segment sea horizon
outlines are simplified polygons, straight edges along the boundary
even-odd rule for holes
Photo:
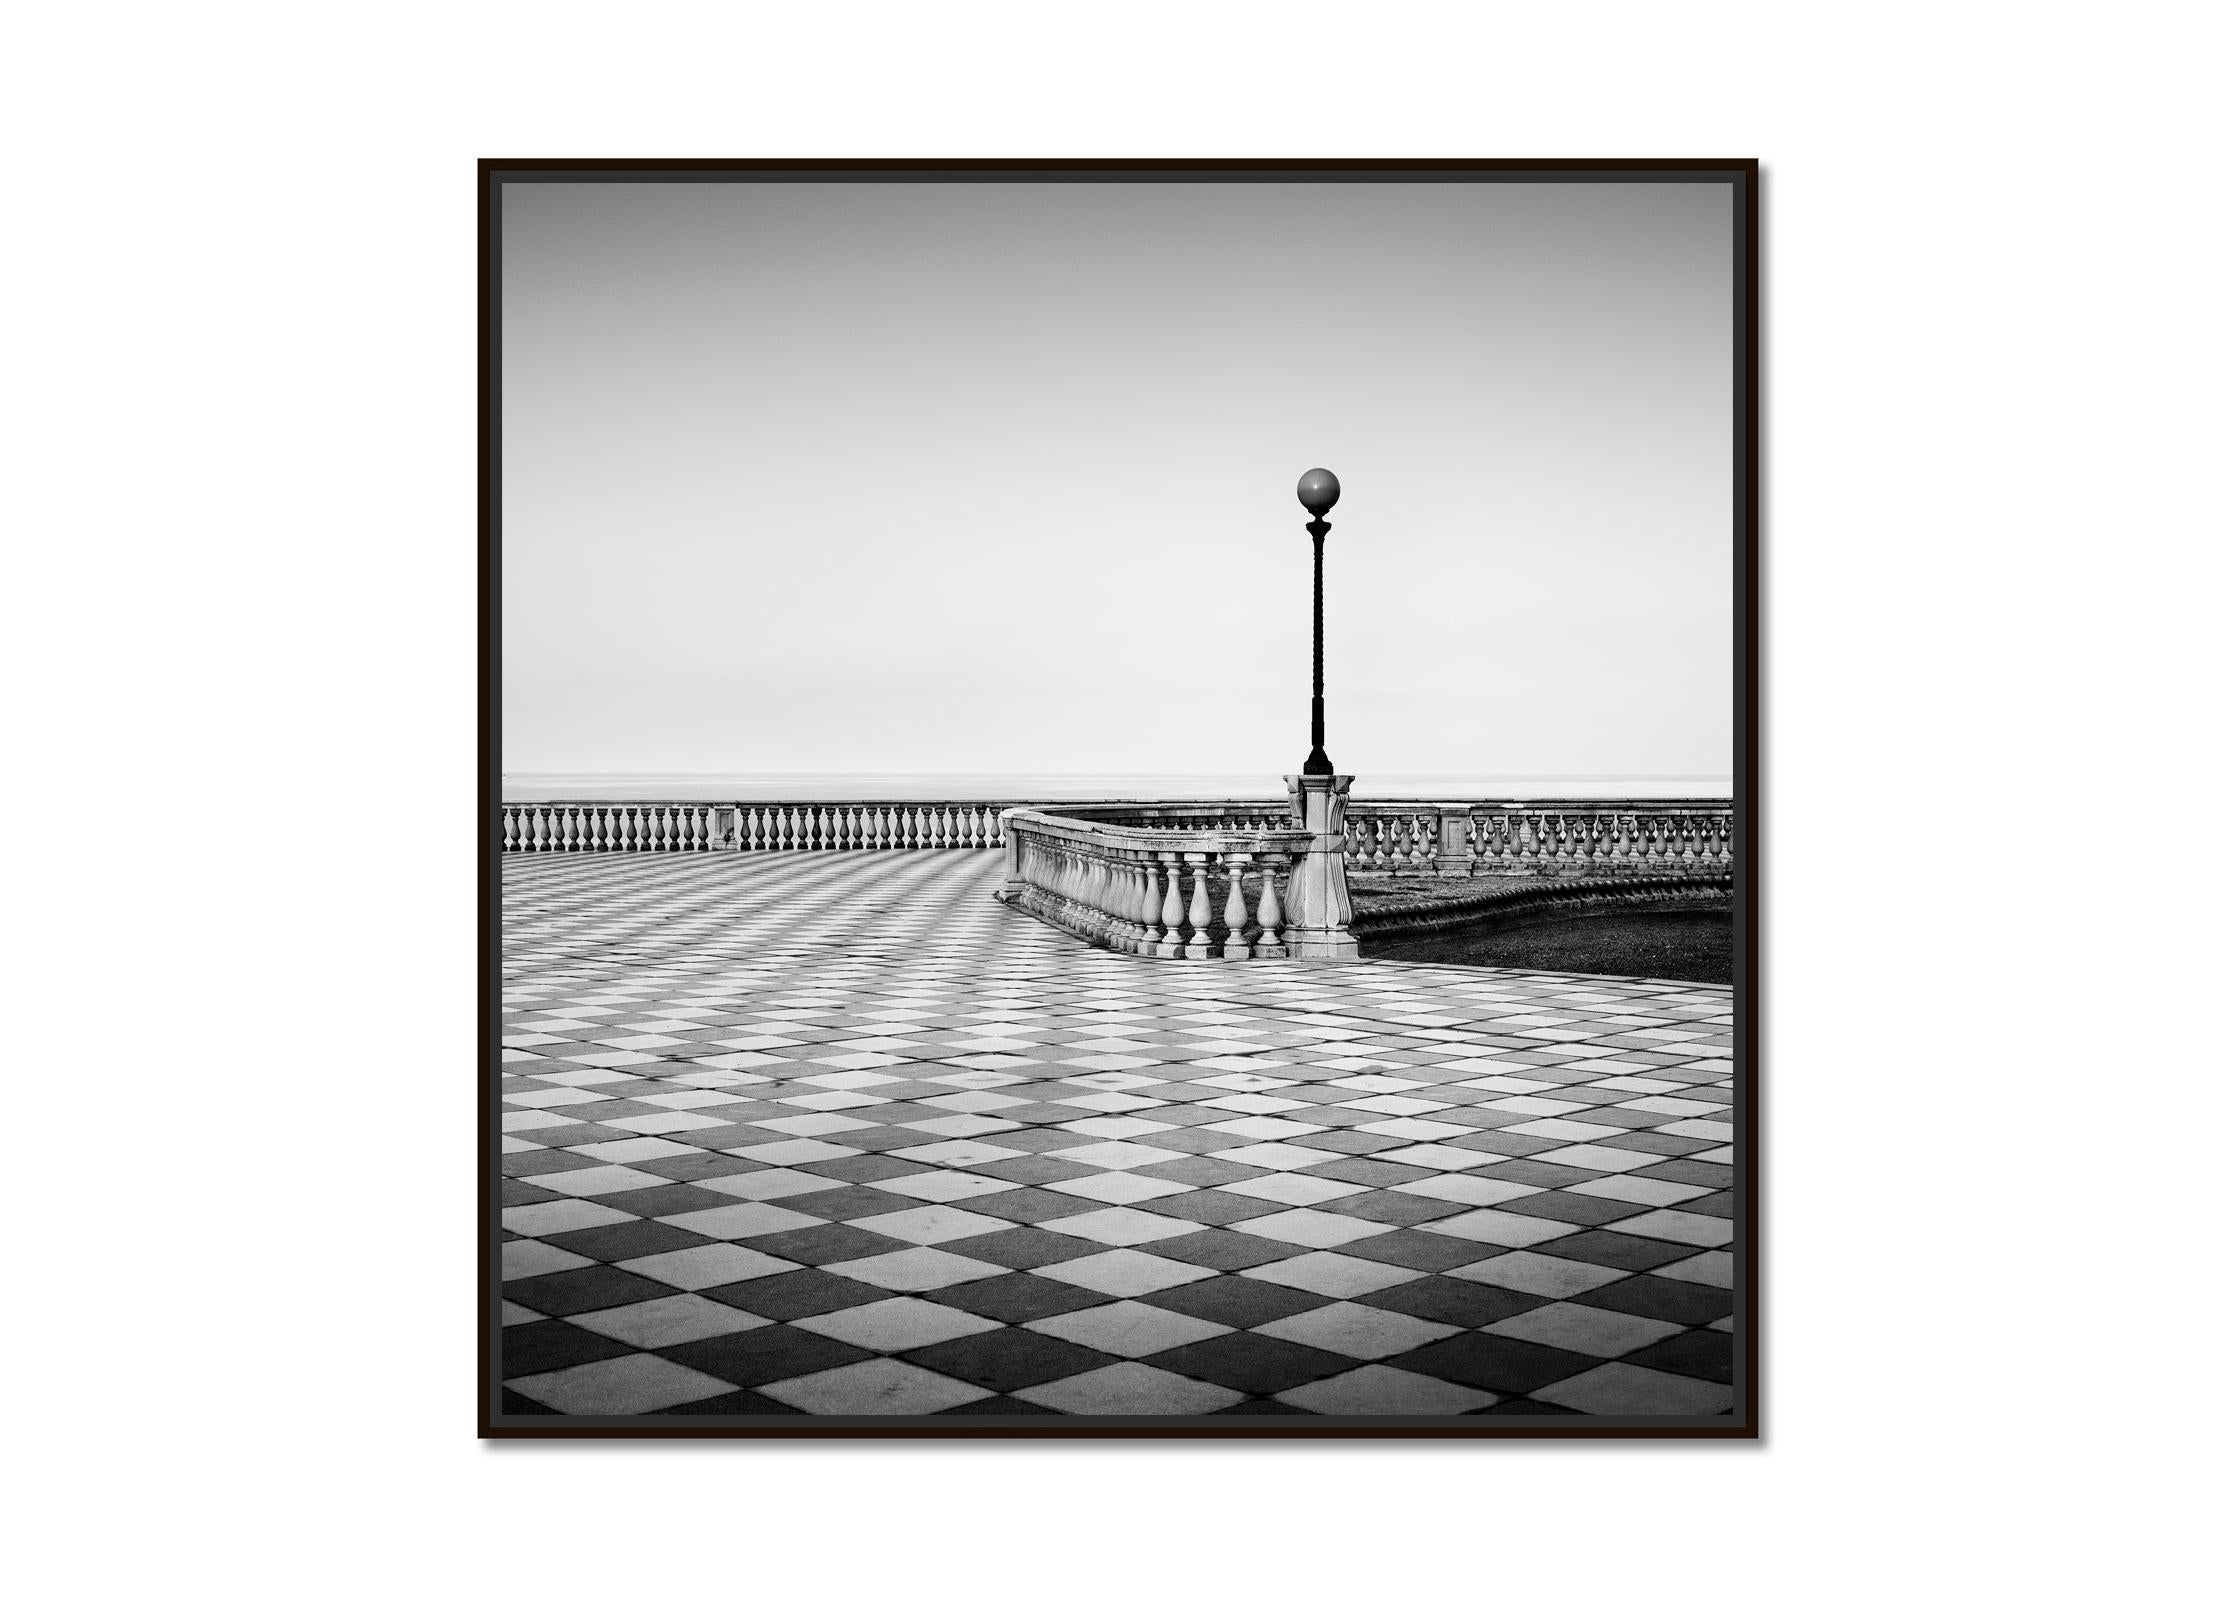
[[[509,772],[501,775],[501,798],[506,801],[675,801],[720,802],[960,800],[1189,800],[1279,798],[1285,793],[1281,775],[1261,773],[936,773],[792,772],[781,773],[575,772]],[[1731,774],[1501,774],[1393,773],[1357,775],[1352,792],[1357,799],[1517,800],[1731,800]]]

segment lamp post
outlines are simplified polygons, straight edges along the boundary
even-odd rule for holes
[[[1339,484],[1333,473],[1319,468],[1306,472],[1297,485],[1298,500],[1315,518],[1306,525],[1314,543],[1312,745],[1299,777],[1284,780],[1291,790],[1296,824],[1310,836],[1304,853],[1293,867],[1285,894],[1286,949],[1294,957],[1317,960],[1358,960],[1359,944],[1350,931],[1351,910],[1344,861],[1345,815],[1351,776],[1336,774],[1324,744],[1322,578],[1322,547],[1330,526],[1323,515],[1338,502]]]
[[[1301,771],[1308,776],[1330,776],[1335,769],[1324,748],[1323,649],[1323,541],[1330,527],[1323,515],[1338,502],[1340,491],[1338,480],[1327,469],[1315,468],[1304,474],[1297,485],[1298,500],[1314,517],[1306,526],[1313,540],[1314,560],[1313,597],[1313,655],[1311,717],[1311,747]]]

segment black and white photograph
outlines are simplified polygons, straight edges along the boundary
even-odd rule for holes
[[[487,1435],[953,1433],[1755,1435],[1754,1158],[1755,163],[685,163],[484,162],[484,1430]]]

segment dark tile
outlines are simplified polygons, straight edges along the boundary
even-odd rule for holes
[[[500,1170],[505,1175],[515,1177],[538,1175],[605,1165],[590,1157],[575,1155],[563,1150],[542,1149],[504,1154],[500,1159]]]
[[[1470,1208],[1453,1202],[1383,1191],[1341,1197],[1318,1205],[1312,1209],[1404,1227],[1459,1213]]]
[[[1021,1271],[1106,1251],[1112,1246],[1030,1226],[1021,1227],[945,1242],[938,1247],[950,1253]]]
[[[1044,1185],[1096,1176],[1103,1170],[1091,1165],[1061,1160],[1038,1154],[1023,1154],[1017,1158],[978,1165],[972,1169],[973,1174],[1025,1185]]]
[[[890,1297],[890,1291],[844,1277],[811,1268],[699,1290],[702,1296],[778,1322],[788,1322]]]
[[[916,1247],[909,1242],[835,1222],[824,1226],[759,1236],[743,1242],[748,1247],[769,1255],[814,1266],[860,1259]]]
[[[858,1185],[783,1197],[780,1203],[784,1209],[834,1222],[842,1222],[922,1206],[925,1201]]]
[[[1565,1141],[1514,1134],[1497,1130],[1457,1136],[1442,1142],[1455,1147],[1514,1157],[1529,1157],[1553,1149],[1562,1148]]]
[[[1733,1183],[1733,1168],[1720,1164],[1677,1159],[1652,1166],[1635,1169],[1628,1175],[1722,1190],[1731,1188]]]
[[[1318,1164],[1312,1168],[1312,1175],[1380,1189],[1441,1175],[1441,1170],[1360,1157]]]
[[[564,1197],[556,1191],[545,1189],[533,1184],[510,1178],[501,1178],[497,1203],[502,1208],[547,1203]]]
[[[1170,1161],[1151,1163],[1128,1170],[1134,1175],[1161,1181],[1185,1183],[1202,1189],[1268,1176],[1268,1169],[1219,1159],[1209,1155],[1185,1155]]]
[[[1306,1247],[1222,1229],[1207,1229],[1200,1232],[1155,1240],[1134,1247],[1142,1252],[1224,1272],[1234,1272],[1308,1252]]]
[[[1001,1277],[987,1278],[925,1292],[920,1298],[984,1317],[1017,1325],[1110,1302],[1115,1297],[1030,1273],[1013,1272]]]
[[[666,1408],[655,1415],[800,1415],[799,1410],[746,1388],[740,1388],[721,1394]]]
[[[652,1220],[639,1220],[546,1236],[543,1242],[596,1261],[611,1262],[702,1246],[711,1242],[707,1237]]]
[[[547,1127],[516,1131],[508,1136],[529,1141],[549,1149],[569,1148],[636,1137],[623,1130],[608,1129],[595,1124],[581,1122],[558,1127]]]
[[[1025,1154],[1041,1154],[1054,1150],[1079,1147],[1083,1142],[1081,1135],[1044,1127],[1032,1127],[983,1137],[974,1141],[1020,1151]],[[1012,1120],[1029,1120],[1027,1113],[1036,1112],[1034,1108],[1013,1108],[1005,1113]],[[1070,1113],[1061,1120],[1079,1120],[1071,1114],[1079,1108],[1061,1108]]]
[[[1168,1125],[1168,1131],[1134,1136],[1134,1141],[1184,1154],[1214,1154],[1224,1150],[1238,1148],[1256,1142],[1248,1137],[1215,1131],[1206,1125],[1235,1119],[1237,1113],[1195,1105],[1176,1105],[1129,1112],[1128,1115]],[[1218,1096],[1220,1091],[1205,1091]]]
[[[1701,1246],[1679,1245],[1666,1241],[1596,1229],[1542,1242],[1533,1248],[1541,1253],[1632,1272],[1642,1272],[1700,1252]]]
[[[1592,1227],[1637,1214],[1652,1208],[1631,1203],[1558,1191],[1528,1196],[1500,1203],[1497,1210]]]
[[[886,1127],[839,1132],[818,1136],[825,1142],[862,1150],[867,1153],[891,1153],[941,1141],[943,1136],[925,1133],[905,1127]]]
[[[1404,1228],[1387,1233],[1371,1236],[1333,1247],[1334,1252],[1432,1273],[1441,1272],[1503,1252],[1503,1248],[1479,1242]]]
[[[1237,1328],[1247,1328],[1331,1303],[1330,1297],[1253,1279],[1225,1275],[1201,1280],[1140,1297],[1147,1304]]]
[[[1059,1415],[1049,1408],[1035,1405],[1011,1395],[999,1394],[949,1409],[937,1414],[955,1416],[994,1415]]]
[[[993,1330],[910,1351],[904,1360],[985,1388],[1007,1393],[1116,1363],[1119,1358],[1072,1343],[1014,1326]]]
[[[1734,1192],[1730,1189],[1718,1191],[1681,1203],[1671,1209],[1697,1214],[1731,1219],[1735,1216]]]
[[[1522,1397],[1517,1397],[1471,1414],[1490,1415],[1575,1415],[1582,1414],[1570,1408],[1543,1401]]]
[[[866,1352],[854,1346],[786,1325],[775,1325],[662,1348],[660,1356],[748,1389],[865,1360]]]
[[[680,1291],[609,1265],[598,1265],[510,1281],[504,1287],[505,1298],[551,1316],[564,1316],[673,1295]]]
[[[1624,1129],[1631,1131],[1652,1128],[1658,1124],[1674,1120],[1670,1114],[1627,1110],[1616,1106],[1592,1106],[1585,1110],[1566,1114],[1569,1120]],[[1610,1141],[1614,1147],[1627,1148],[1618,1139]]]
[[[656,1218],[739,1204],[738,1197],[725,1195],[687,1183],[672,1183],[660,1187],[631,1190],[596,1197],[597,1203],[648,1218]]]
[[[1628,1315],[1700,1327],[1734,1311],[1734,1291],[1705,1284],[1688,1284],[1675,1277],[1659,1277],[1644,1273],[1638,1277],[1628,1277],[1576,1296],[1580,1306],[1597,1306],[1605,1311],[1623,1311]]]
[[[1596,1142],[1606,1147],[1668,1157],[1687,1157],[1706,1149],[1716,1148],[1721,1141],[1691,1139],[1673,1135],[1642,1131],[1635,1131]],[[1668,1115],[1659,1120],[1672,1120]]]
[[[944,1202],[954,1208],[1022,1223],[1038,1223],[1105,1208],[1105,1203],[1040,1189],[1021,1188]]]
[[[1623,1359],[1627,1363],[1720,1384],[1731,1384],[1733,1380],[1732,1341],[1731,1335],[1702,1328],[1693,1328],[1645,1349],[1628,1353]]]
[[[1242,1195],[1207,1191],[1194,1191],[1134,1202],[1134,1209],[1214,1226],[1221,1226],[1289,1209],[1283,1205]]]
[[[886,1154],[866,1154],[801,1165],[797,1170],[853,1184],[868,1184],[901,1177],[924,1175],[941,1169]]]
[[[754,1142],[749,1136],[761,1130],[744,1129],[733,1124],[717,1127],[681,1130],[659,1136],[671,1142],[696,1146],[712,1151],[724,1151],[744,1146]],[[639,1107],[641,1112],[650,1108]]]
[[[1473,1170],[1475,1175],[1492,1177],[1544,1189],[1559,1189],[1609,1175],[1556,1164],[1520,1159]]]
[[[516,1378],[636,1353],[636,1348],[565,1321],[549,1320],[504,1328],[502,1336],[502,1370],[504,1378]]]
[[[1463,1385],[1508,1395],[1520,1395],[1601,1364],[1604,1359],[1480,1332],[1468,1332],[1388,1358],[1386,1364]]]
[[[1360,1358],[1333,1353],[1251,1332],[1234,1332],[1144,1357],[1144,1363],[1258,1396],[1269,1395],[1361,1366]]]
[[[633,1163],[635,1169],[684,1183],[767,1169],[763,1164],[710,1150],[694,1154],[662,1157],[652,1161]]]
[[[562,1415],[556,1408],[509,1390],[501,1392],[501,1415]]]
[[[1307,1415],[1303,1409],[1268,1398],[1254,1398],[1211,1414],[1220,1415]]]
[[[1540,1297],[1451,1277],[1428,1275],[1359,1297],[1359,1302],[1375,1308],[1466,1328],[1478,1328],[1548,1303]]]

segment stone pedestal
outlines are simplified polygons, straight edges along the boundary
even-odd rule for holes
[[[1469,876],[1472,869],[1469,832],[1471,807],[1467,804],[1455,805],[1441,804],[1439,808],[1439,830],[1434,870],[1440,876]]]
[[[1359,943],[1350,932],[1351,910],[1345,872],[1343,833],[1347,795],[1352,775],[1304,775],[1284,779],[1291,794],[1293,814],[1299,825],[1314,836],[1305,856],[1294,866],[1285,897],[1285,944],[1291,956],[1301,959],[1338,961],[1359,959]]]

